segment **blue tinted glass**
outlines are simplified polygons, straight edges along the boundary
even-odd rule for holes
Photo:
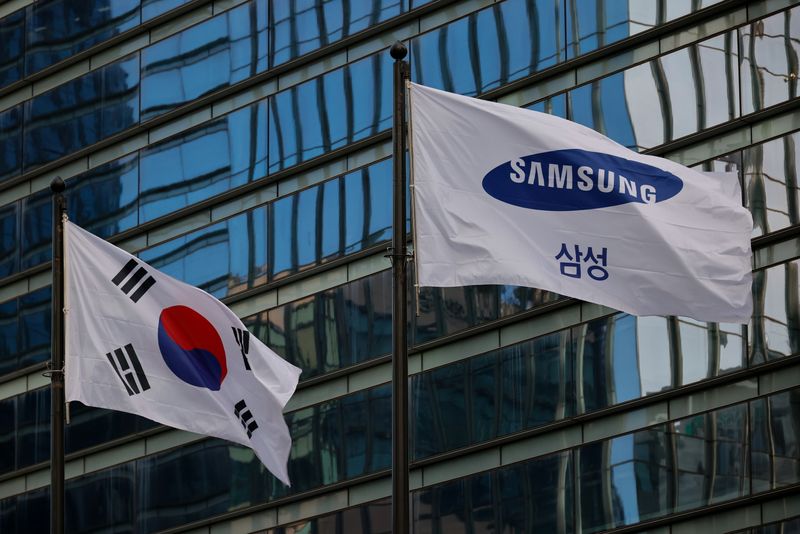
[[[65,532],[133,532],[135,516],[134,467],[131,462],[100,472],[69,480],[66,485],[65,498]]]
[[[756,493],[779,488],[800,482],[800,388],[794,389],[751,402],[750,406],[751,422],[751,447],[752,491]]]
[[[399,14],[401,10],[401,0],[379,0],[367,2],[356,0],[270,0],[270,11],[271,17],[270,28],[273,33],[272,66],[278,65],[370,27]]]
[[[23,199],[21,205],[22,220],[21,231],[21,256],[20,269],[24,270],[40,264],[50,260],[52,251],[52,195],[48,188]]]
[[[413,321],[413,343],[416,345],[490,321],[495,320],[499,317],[499,286],[470,286],[468,287],[436,288],[422,287],[419,294],[419,315],[414,314]]]
[[[542,532],[565,534],[574,532],[573,507],[574,496],[572,460],[569,451],[538,458],[415,491],[412,497],[412,509],[413,531],[417,533],[434,532],[467,532],[474,533],[495,532],[524,533]]]
[[[25,10],[21,9],[0,20],[0,43],[3,43],[3,53],[0,57],[0,87],[8,85],[22,78],[23,77],[24,57],[24,36]]]
[[[14,371],[17,367],[17,356],[19,352],[19,324],[18,311],[19,299],[12,299],[11,300],[0,303],[0,375],[6,374]]]
[[[139,0],[94,0],[90,2],[77,2],[66,0],[38,0],[27,11],[26,73],[31,74],[114,36],[139,24]]]
[[[20,323],[19,328],[19,368],[24,368],[49,359],[50,355],[51,309],[51,287],[46,287],[23,296],[19,300]]]
[[[527,108],[532,110],[550,114],[563,118],[567,118],[566,102],[567,100],[565,92],[527,106]]]
[[[50,456],[50,388],[43,388],[18,397],[17,430],[17,465],[21,467],[31,465],[48,460]]]
[[[180,6],[190,0],[141,0],[141,17],[143,22],[147,21]]]
[[[551,66],[563,60],[564,48],[561,29],[560,2],[556,0],[507,0],[492,7],[479,11],[412,40],[412,71],[414,80],[422,84],[462,94],[475,95]]]
[[[19,265],[19,223],[18,219],[19,203],[14,203],[0,208],[0,277],[5,277],[17,272]]]
[[[133,55],[57,87],[26,102],[25,107],[26,125],[24,139],[26,170],[53,160],[94,143],[137,123],[139,119],[138,110],[139,63],[138,55]]]
[[[0,182],[21,173],[22,165],[22,132],[23,104],[13,108],[0,112]]]
[[[71,402],[70,407],[70,424],[65,426],[65,449],[68,454],[110,441],[148,429],[157,427],[159,423],[128,413],[87,407],[79,402]]]
[[[414,428],[414,458],[422,458],[545,424],[571,416],[574,412],[572,365],[569,330],[526,342],[417,375],[412,380],[412,400]]]
[[[0,401],[0,473],[6,473],[16,469],[16,439],[17,397],[14,397]],[[2,325],[3,316],[0,315],[0,333],[7,334]],[[0,314],[3,313],[3,306],[0,304]],[[0,343],[2,343],[2,338],[0,338]]]
[[[344,247],[346,254],[358,251],[391,238],[391,229],[392,169],[391,160],[385,160],[365,168],[348,174],[343,177],[344,193]]]
[[[570,119],[590,127],[635,150],[647,149],[739,117],[737,45],[735,32],[728,32],[601,79],[568,92]]]
[[[753,275],[753,317],[749,332],[750,358],[751,365],[758,364],[800,353],[800,315],[794,311],[800,309],[796,288],[800,287],[799,261],[793,261],[766,269],[755,271]]]
[[[147,119],[191,101],[214,90],[222,88],[267,70],[267,27],[266,2],[250,2],[195,26],[144,49],[142,53],[142,117]]]
[[[140,207],[140,222],[145,222],[229,190],[266,175],[266,105],[261,101],[154,146],[141,150],[140,161]]]
[[[106,238],[133,227],[138,223],[138,155],[134,154],[113,161],[82,174],[76,179],[70,182],[70,186],[67,190],[67,199],[68,213],[71,219],[85,229],[101,237]]]
[[[269,129],[269,172],[275,172],[361,139],[366,138],[390,127],[391,107],[392,69],[389,55],[383,52],[365,58],[349,65],[303,83],[274,95],[270,100]]]
[[[0,501],[0,530],[5,534],[28,534],[32,532],[47,532],[50,527],[49,520],[50,514],[49,501],[49,486]]]
[[[671,489],[673,476],[672,455],[668,435],[663,426],[654,428],[583,446],[577,450],[577,464],[580,494],[580,513],[583,531],[589,533],[632,524],[668,514],[672,511],[672,494]]]
[[[258,208],[146,250],[140,254],[141,259],[164,273],[202,289],[220,298],[266,282],[266,231],[267,227],[266,208]]]
[[[302,379],[307,379],[357,363],[388,354],[391,347],[391,271],[384,271],[293,302],[243,320],[258,337],[286,359],[303,370]]]

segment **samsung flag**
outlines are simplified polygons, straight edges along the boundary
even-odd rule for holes
[[[586,127],[550,115],[444,92],[410,83],[409,95],[418,277],[420,286],[455,286],[481,284],[508,284],[541,288],[639,315],[684,315],[703,321],[747,323],[751,314],[751,216],[743,206],[736,176],[705,174],[664,159],[635,153]]]
[[[163,274],[122,250],[66,221],[65,226],[65,332],[66,336],[65,369],[67,401],[79,401],[87,405],[133,413],[176,428],[229,440],[251,447],[264,465],[284,483],[289,484],[287,465],[291,439],[281,411],[297,386],[300,370],[283,360],[250,333],[235,314],[215,298],[201,290]]]

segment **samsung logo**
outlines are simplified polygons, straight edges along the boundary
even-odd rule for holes
[[[574,149],[542,153],[514,159],[499,166],[487,173],[482,182],[484,190],[494,198],[510,204],[531,209],[553,211],[568,211],[594,209],[634,202],[652,204],[666,200],[678,194],[683,186],[682,180],[673,174],[647,164],[607,154]]]

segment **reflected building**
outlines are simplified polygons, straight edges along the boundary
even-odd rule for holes
[[[72,404],[67,436],[67,532],[323,534],[391,533],[391,269],[384,255],[391,239],[392,42],[405,41],[413,81],[577,121],[632,149],[717,173],[728,188],[738,187],[753,218],[753,317],[747,325],[702,323],[685,317],[637,317],[535,288],[500,286],[409,289],[409,364],[412,527],[416,534],[474,533],[723,532],[771,534],[800,532],[800,169],[800,7],[792,0],[107,0],[21,0],[0,5],[0,533],[47,532],[49,522],[50,390],[43,374],[50,356],[51,199],[46,186],[55,174],[66,178],[69,218],[176,278],[206,290],[230,305],[253,334],[303,370],[300,387],[284,412],[293,440],[288,467],[294,485],[285,487],[244,447],[163,427],[137,416]]]

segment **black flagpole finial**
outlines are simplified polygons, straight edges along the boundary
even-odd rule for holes
[[[392,58],[398,61],[404,59],[407,53],[407,49],[405,45],[400,41],[396,41],[392,46],[390,50],[390,54]]]
[[[50,187],[51,191],[55,194],[63,193],[65,189],[65,181],[59,176],[57,176],[51,180]]]

